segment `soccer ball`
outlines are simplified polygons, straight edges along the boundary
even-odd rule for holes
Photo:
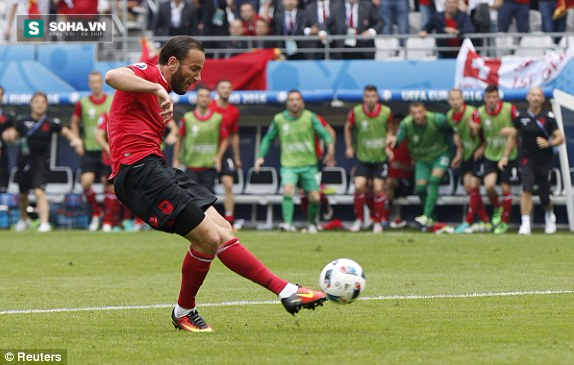
[[[356,262],[350,259],[345,258],[341,258],[331,262],[324,267],[320,275],[319,282],[320,287],[330,300],[340,304],[348,304],[356,300],[365,287],[366,283],[364,272],[361,266]]]

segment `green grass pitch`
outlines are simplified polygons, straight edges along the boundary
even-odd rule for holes
[[[106,234],[82,232],[22,233],[0,232],[0,348],[67,349],[68,364],[292,364],[300,363],[400,364],[574,364],[574,237],[570,234],[520,236],[514,235],[438,235],[409,232],[387,232],[381,235],[340,233],[301,234],[245,231],[239,233],[239,239],[277,274],[291,281],[316,288],[321,268],[334,258],[347,257],[357,260],[366,271],[367,287],[359,301],[347,306],[328,303],[314,311],[303,311],[295,317],[289,315],[270,292],[234,274],[216,260],[198,296],[199,311],[217,332],[194,334],[176,331],[170,323],[170,306],[178,297],[181,263],[188,246],[182,238],[156,232]],[[16,313],[12,310],[76,308],[93,308],[92,310]],[[464,297],[458,294],[504,293],[508,294]]]

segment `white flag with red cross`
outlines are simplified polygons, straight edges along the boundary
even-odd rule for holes
[[[548,50],[543,57],[526,57],[506,56],[498,59],[494,58],[482,57],[476,52],[470,39],[465,39],[459,52],[456,63],[455,86],[462,89],[483,89],[491,83],[505,89],[513,89],[530,88],[543,85],[555,79],[574,56],[574,47],[564,50]]]

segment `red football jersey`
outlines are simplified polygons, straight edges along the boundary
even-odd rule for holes
[[[402,143],[393,150],[394,156],[389,162],[389,169],[388,176],[398,179],[409,179],[412,177],[414,168],[410,154],[408,148],[408,142],[406,138]]]
[[[122,164],[130,165],[150,155],[163,156],[160,146],[165,128],[165,123],[160,115],[161,109],[156,95],[149,93],[140,93],[117,90],[109,113],[108,128],[108,136],[110,147],[112,163],[111,179],[117,174]],[[137,63],[129,66],[137,76],[154,83],[162,85],[168,92],[172,92],[159,69],[159,66],[151,63]]]
[[[227,107],[223,108],[218,105],[216,100],[214,100],[210,103],[209,107],[211,110],[220,114],[223,116],[223,123],[226,127],[227,130],[230,135],[238,134],[238,130],[239,118],[240,114],[238,109],[233,104],[229,103]]]

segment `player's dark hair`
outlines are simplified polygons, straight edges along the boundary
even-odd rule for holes
[[[487,86],[484,93],[487,94],[487,93],[496,92],[498,93],[499,91],[499,89],[497,85],[491,84]]]
[[[102,77],[103,76],[101,72],[96,70],[94,70],[90,72],[88,76],[98,76]]]
[[[369,84],[364,87],[364,92],[369,91],[371,91],[378,92],[377,87],[375,85]]]
[[[292,89],[290,90],[289,90],[287,94],[288,96],[293,93],[295,93],[299,94],[300,97],[303,98],[301,92],[297,89]]]
[[[425,102],[424,104],[422,101],[414,101],[410,103],[410,107],[417,107],[421,106],[426,108]]]
[[[210,93],[211,91],[206,85],[202,84],[201,85],[197,85],[195,88],[195,91],[198,92],[201,90],[206,90]]]
[[[177,36],[172,38],[161,48],[159,56],[159,65],[166,65],[170,57],[176,57],[180,62],[184,60],[188,53],[190,49],[195,49],[200,51],[205,52],[204,48],[200,42],[190,36]]]
[[[31,101],[35,99],[37,97],[43,97],[47,103],[48,101],[47,94],[44,94],[46,93],[40,91],[36,91],[32,96]]]
[[[230,80],[226,79],[220,79],[222,80],[218,80],[215,86],[216,89],[221,83],[222,83],[226,82],[232,84],[232,82]]]

